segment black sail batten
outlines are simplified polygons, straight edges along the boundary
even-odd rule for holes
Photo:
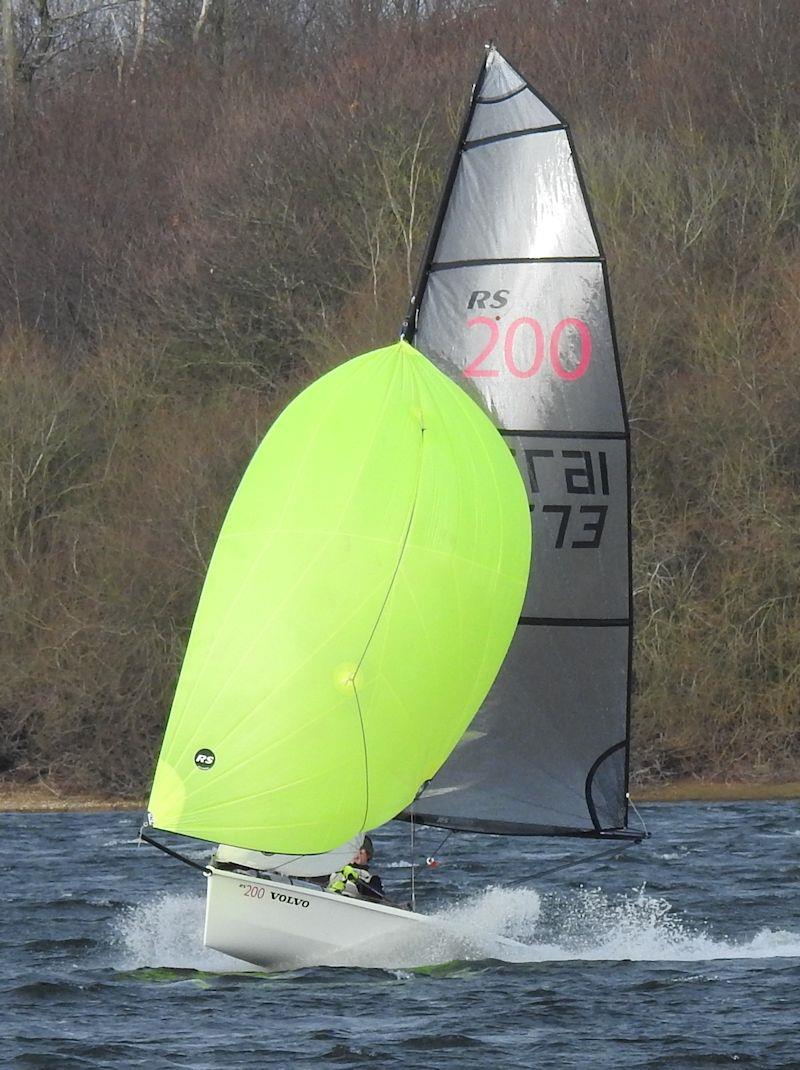
[[[497,428],[498,432],[502,437],[510,438],[531,437],[529,438],[545,437],[550,438],[612,440],[627,441],[629,437],[628,432],[583,431],[549,430],[545,431]]]
[[[509,131],[505,133],[472,140],[467,140],[463,145],[464,150],[470,150],[480,146],[492,144],[496,142],[510,139],[566,130],[564,124],[559,123],[546,126],[535,127]]]
[[[515,456],[528,492],[535,531],[532,578],[516,633],[503,667],[482,707],[453,753],[402,817],[444,828],[514,835],[636,839],[640,834],[628,829],[628,801],[632,634],[630,435],[604,254],[567,122],[495,49],[489,48],[474,86],[402,334],[485,408]]]
[[[534,264],[559,263],[601,263],[603,258],[586,256],[580,257],[565,257],[514,258],[496,259],[455,261],[451,262],[432,262],[429,267],[428,272],[434,272],[452,270],[458,268],[476,266],[485,266],[499,264],[523,264],[527,263]]]
[[[490,98],[482,96],[478,98],[478,103],[485,104],[503,103],[505,101],[525,91],[525,89],[528,87],[524,84],[504,94]]]
[[[574,617],[542,617],[522,616],[518,622],[519,626],[551,626],[596,627],[631,627],[631,618],[596,618]]]

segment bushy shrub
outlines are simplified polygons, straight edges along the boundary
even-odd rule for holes
[[[331,2],[310,6],[304,27],[292,5],[234,5],[224,48],[193,38],[185,8],[165,5],[137,68],[81,50],[31,87],[0,143],[0,769],[18,768],[122,792],[140,791],[148,779],[209,552],[240,472],[276,410],[308,378],[352,352],[388,341],[399,327],[481,42],[491,36],[572,123],[609,259],[634,439],[635,582],[637,621],[634,771],[639,775],[775,775],[796,767],[800,737],[798,503],[800,380],[800,147],[797,136],[799,27],[784,4],[609,0],[475,4],[368,5],[368,24],[352,20],[352,6]],[[234,29],[252,22],[254,49]]]

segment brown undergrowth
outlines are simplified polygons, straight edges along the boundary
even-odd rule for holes
[[[481,4],[453,22],[439,4],[425,25],[383,13],[366,33],[343,32],[335,58],[287,23],[280,35],[280,65],[231,52],[221,73],[176,46],[155,45],[131,83],[95,57],[33,96],[0,141],[0,764],[111,793],[137,793],[147,782],[214,535],[247,459],[283,402],[320,369],[396,335],[482,39],[493,37],[572,122],[609,261],[634,442],[636,653],[633,768],[639,780],[686,777],[791,777],[800,760],[800,421],[800,152],[796,72],[800,30],[785,5],[700,4],[685,18],[680,3]]]

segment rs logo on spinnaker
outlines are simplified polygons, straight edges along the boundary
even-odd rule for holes
[[[210,749],[202,748],[195,753],[194,762],[197,768],[202,769],[209,769],[215,764],[215,754]]]

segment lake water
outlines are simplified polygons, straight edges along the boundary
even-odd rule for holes
[[[321,1065],[382,1068],[665,1068],[681,1070],[733,1065],[770,1070],[800,1069],[800,806],[792,801],[771,803],[650,805],[642,811],[653,838],[613,859],[591,860],[609,845],[452,835],[436,869],[425,869],[425,858],[443,838],[438,830],[417,830],[418,908],[440,912],[460,948],[468,936],[475,958],[414,966],[377,960],[357,969],[320,968],[267,976],[202,948],[203,878],[196,872],[136,842],[137,814],[3,814],[3,833],[9,854],[0,919],[2,1067],[68,1070],[91,1068],[315,1068]],[[377,865],[389,892],[408,897],[409,829],[398,824],[376,835]],[[501,935],[528,945],[506,962]],[[549,876],[546,871],[575,856],[582,865]],[[509,888],[510,881],[529,875],[531,883]],[[192,843],[191,857],[205,859],[203,848]]]

